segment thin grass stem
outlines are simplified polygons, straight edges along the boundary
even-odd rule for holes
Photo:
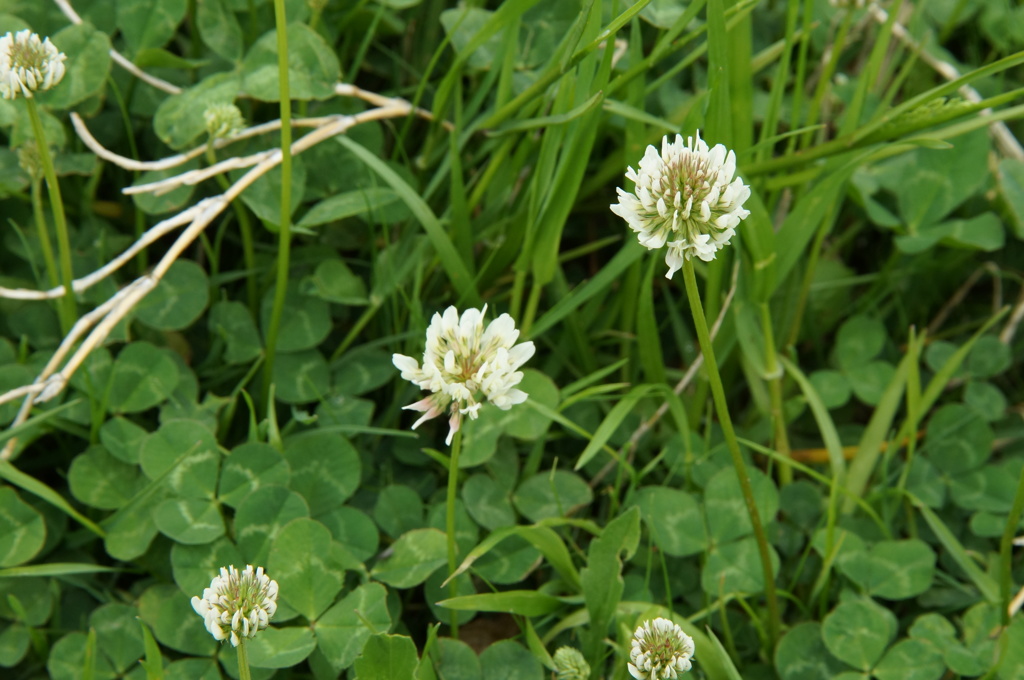
[[[822,71],[819,75],[815,91],[811,99],[809,114],[805,123],[805,127],[812,127],[816,125],[823,105],[824,100],[846,43],[846,39],[852,24],[852,13],[848,12],[844,16],[833,41],[830,47],[829,58]],[[803,136],[800,146],[803,150],[811,145],[813,132],[809,131]]]
[[[71,248],[63,202],[53,160],[51,156],[37,105],[34,98],[29,97],[25,99],[27,106],[40,161],[48,189],[56,229],[61,282],[64,288],[64,293],[58,310],[63,334],[69,333],[77,317],[73,286],[73,275],[71,257]]]
[[[685,287],[705,365],[716,410],[737,475],[753,529],[762,565],[769,619],[768,628],[768,649],[774,649],[780,627],[779,610],[771,558],[771,551],[755,500],[751,484],[732,423],[721,379],[714,354],[697,284],[692,260],[686,259],[683,266]]]
[[[760,310],[762,329],[765,340],[765,363],[766,377],[768,381],[774,434],[774,448],[783,456],[782,460],[787,462],[791,455],[785,416],[783,397],[782,382],[784,373],[778,359],[775,345],[773,328],[769,303],[761,303]],[[786,485],[793,481],[792,467],[786,462],[781,462],[778,468],[778,473],[780,485]]]
[[[60,283],[60,276],[51,241],[49,237],[48,228],[42,203],[41,180],[37,178],[33,178],[31,186],[31,199],[34,217],[38,233],[49,280],[51,287],[57,287]]]
[[[834,208],[830,207],[826,212],[825,216],[815,235],[813,243],[809,251],[807,264],[802,277],[793,319],[788,337],[785,346],[790,347],[797,343],[803,323],[803,319],[809,299],[810,289],[814,281],[814,277],[825,236],[831,231]]]
[[[446,513],[446,526],[449,575],[453,575],[458,567],[458,559],[456,539],[455,509],[458,481],[458,468],[462,439],[462,430],[457,430],[452,441],[447,490]],[[459,610],[452,610],[450,621],[451,637],[456,640],[459,636]],[[449,586],[450,597],[454,598],[458,596],[457,580],[453,578]]]
[[[1002,622],[1005,627],[1010,624],[1013,576],[1012,571],[1012,552],[1014,545],[1014,538],[1024,510],[1024,469],[1022,469],[1015,494],[1014,500],[1002,537],[1000,547],[1000,596],[1002,604]]]
[[[288,65],[288,48],[287,27],[284,0],[274,0],[278,61],[281,130],[280,135],[281,163],[281,215],[279,229],[277,266],[274,297],[266,339],[266,362],[264,366],[264,385],[265,407],[268,413],[272,407],[269,396],[269,388],[273,380],[273,373],[278,335],[286,297],[290,262],[291,229],[290,220],[291,194],[291,148],[292,140],[290,91]]]

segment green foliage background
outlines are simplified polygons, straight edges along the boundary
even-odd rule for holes
[[[579,646],[598,677],[624,679],[632,629],[645,618],[672,613],[698,643],[694,674],[710,678],[1024,678],[1024,623],[1005,609],[1024,580],[1024,561],[1009,540],[1020,532],[1024,493],[1020,323],[1024,226],[1024,157],[987,133],[996,118],[1020,133],[1024,10],[1006,0],[893,1],[885,18],[815,0],[717,0],[444,2],[440,0],[287,1],[289,74],[296,118],[357,113],[369,105],[334,93],[338,81],[415,103],[433,114],[366,123],[294,157],[290,179],[294,230],[285,305],[270,382],[261,377],[278,259],[281,172],[269,172],[215,221],[53,400],[35,406],[28,423],[0,434],[18,445],[0,468],[0,671],[9,678],[237,678],[235,653],[212,640],[189,605],[222,565],[262,564],[280,584],[280,610],[250,650],[255,678],[539,678],[548,676],[555,647]],[[120,191],[158,178],[97,159],[76,136],[68,114],[76,111],[103,146],[131,159],[154,160],[206,143],[203,112],[210,104],[235,102],[251,124],[276,119],[280,86],[270,0],[77,0],[78,26],[47,0],[0,0],[0,33],[31,27],[68,54],[66,79],[39,99],[65,197],[76,277],[100,268],[154,224],[221,190],[213,180],[153,197]],[[761,516],[767,523],[782,611],[782,636],[774,640],[751,523],[700,372],[678,396],[672,390],[699,354],[680,280],[666,281],[661,253],[647,253],[607,207],[648,144],[696,131],[737,151],[739,173],[755,192],[732,247],[698,271],[710,320],[725,308],[715,345]],[[417,357],[432,313],[485,304],[491,316],[508,310],[538,349],[521,384],[531,401],[504,413],[489,406],[464,427],[456,537],[465,568],[450,599],[446,579],[444,418],[413,431],[401,406],[420,398],[391,365],[393,351]],[[23,101],[0,101],[1,286],[50,287],[31,197],[42,185],[19,165],[18,149],[33,137]],[[0,392],[32,382],[62,340],[57,305],[0,298]],[[169,247],[175,232],[77,299],[80,316],[147,271]],[[112,64],[110,47],[182,91],[168,95]],[[217,159],[276,148],[276,133],[218,149]],[[955,65],[966,81],[948,84],[928,59]],[[956,93],[968,80],[985,101],[971,104]],[[459,612],[462,640],[445,637],[452,610]],[[0,405],[0,424],[13,423],[19,402]],[[919,50],[898,39],[904,26]]]

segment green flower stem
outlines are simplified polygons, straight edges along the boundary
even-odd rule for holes
[[[458,466],[461,447],[462,433],[461,429],[455,432],[451,448],[447,493],[446,514],[446,526],[448,557],[449,575],[454,574],[458,566],[457,547],[455,537],[456,528],[455,519],[455,506],[458,482]],[[459,614],[458,610],[452,610],[450,619],[451,637],[458,640],[458,620]],[[458,593],[456,579],[452,579],[449,585],[450,597],[456,597]]]
[[[239,644],[236,649],[237,649],[239,680],[252,680],[251,672],[249,666],[247,648],[247,642],[246,638],[240,636],[239,640]]]
[[[1002,605],[1002,621],[1004,626],[1008,626],[1010,622],[1009,606],[1012,598],[1012,560],[1013,540],[1017,532],[1021,517],[1024,512],[1024,469],[1022,469],[1013,503],[1001,541],[1000,552],[1001,567],[1000,572],[1000,585]]]
[[[60,285],[60,277],[51,241],[49,235],[42,203],[41,180],[37,178],[33,178],[31,186],[31,200],[33,208],[33,213],[38,233],[50,284],[53,288]]]
[[[59,309],[62,331],[66,334],[71,330],[77,315],[72,284],[73,280],[71,249],[63,203],[53,161],[51,156],[37,105],[34,98],[25,98],[37,148],[46,181],[57,234],[61,281],[65,291]]]
[[[760,308],[762,327],[762,331],[765,338],[765,369],[769,387],[774,434],[773,447],[788,460],[791,456],[791,452],[786,425],[782,386],[783,370],[778,360],[774,339],[774,334],[770,310],[768,303],[761,303]],[[791,466],[787,463],[781,463],[778,470],[780,485],[786,485],[792,482],[793,475]]]
[[[282,155],[281,162],[281,212],[275,292],[266,339],[266,362],[264,366],[264,394],[267,413],[272,407],[269,395],[269,388],[272,382],[277,340],[286,297],[290,259],[290,227],[291,177],[292,168],[290,147],[292,142],[290,91],[288,65],[288,52],[287,29],[284,0],[274,0],[279,76],[279,87],[281,130],[280,145]]]
[[[753,529],[762,565],[766,599],[769,612],[768,648],[773,650],[778,637],[779,627],[779,609],[772,567],[770,549],[754,497],[752,488],[732,424],[720,375],[718,369],[698,289],[692,260],[686,258],[683,268],[685,287],[705,365],[718,417],[734,464]]]
[[[258,318],[258,287],[256,277],[256,267],[252,224],[246,209],[239,201],[232,201],[232,206],[239,224],[243,253],[243,262],[247,273],[246,278],[247,300],[250,309]],[[214,165],[217,161],[212,137],[206,148],[206,157],[209,165]],[[229,187],[228,181],[221,175],[217,175],[216,180],[223,191],[227,191]]]

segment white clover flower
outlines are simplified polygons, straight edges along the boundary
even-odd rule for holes
[[[557,676],[557,680],[588,680],[591,673],[591,668],[580,651],[572,647],[564,646],[555,651],[553,658]]]
[[[219,575],[213,578],[210,587],[204,589],[203,598],[193,597],[191,601],[194,611],[204,618],[206,629],[218,640],[230,639],[232,645],[238,647],[241,637],[253,638],[258,631],[266,628],[277,609],[278,584],[266,575],[262,567],[254,568],[250,564],[240,573],[233,565],[227,568],[221,568]]]
[[[20,95],[30,99],[35,91],[46,91],[61,81],[65,72],[64,62],[66,55],[58,50],[48,38],[42,41],[38,35],[26,29],[13,34],[9,32],[0,39],[0,95],[5,99],[15,99]]]
[[[205,129],[212,138],[224,138],[232,136],[245,127],[244,117],[238,107],[232,103],[217,103],[209,106],[203,113]]]
[[[637,171],[630,166],[625,176],[636,184],[635,195],[618,188],[618,203],[610,206],[612,212],[626,220],[632,230],[638,233],[639,242],[649,249],[657,249],[667,245],[666,264],[670,267],[666,277],[671,278],[682,266],[683,261],[695,255],[705,261],[713,261],[718,250],[728,243],[740,221],[750,214],[741,206],[750,195],[750,190],[738,176],[734,178],[736,167],[735,154],[719,144],[710,149],[697,132],[696,138],[688,137],[685,144],[679,134],[672,143],[665,135],[660,156],[654,146],[649,145]]]
[[[503,410],[525,401],[528,395],[515,387],[522,379],[523,373],[517,370],[536,352],[533,341],[514,344],[519,335],[511,316],[503,314],[491,322],[484,331],[483,318],[487,308],[485,304],[483,310],[469,309],[460,315],[454,306],[448,307],[443,314],[435,313],[427,330],[422,368],[413,358],[395,353],[392,362],[401,372],[401,377],[434,394],[403,408],[423,412],[423,416],[413,425],[413,429],[448,410],[450,415],[446,444],[450,445],[455,432],[459,431],[464,414],[476,420],[481,403],[477,400],[480,393],[491,403]]]
[[[676,624],[666,618],[657,618],[645,622],[635,630],[630,654],[631,662],[628,666],[629,673],[638,680],[660,680],[677,678],[678,674],[691,670],[691,662],[695,649],[693,640]]]

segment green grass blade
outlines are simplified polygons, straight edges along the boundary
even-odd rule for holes
[[[440,601],[438,605],[454,610],[471,611],[500,612],[525,616],[543,616],[551,613],[563,606],[562,601],[555,597],[533,590],[511,590],[495,593],[486,593],[461,596]]]
[[[564,113],[527,119],[506,124],[498,127],[487,134],[494,137],[541,128],[547,128],[558,125],[563,125],[579,118],[591,110],[602,101],[602,93],[598,92],[579,105]]]
[[[455,289],[459,292],[461,300],[471,305],[479,305],[481,300],[470,273],[451,240],[430,208],[414,189],[410,186],[380,158],[355,141],[345,136],[339,136],[338,141],[385,181],[399,196],[406,204],[423,227]]]
[[[947,82],[909,99],[887,112],[871,123],[859,129],[854,135],[854,141],[866,137],[904,113],[915,109],[934,99],[956,93],[962,86],[967,85],[976,80],[989,77],[1024,63],[1024,50],[974,70],[952,81]]]
[[[162,656],[160,652],[159,646],[148,626],[140,618],[139,623],[142,630],[145,654],[145,658],[140,660],[140,664],[146,672],[147,680],[163,680],[164,677]]]
[[[828,454],[833,477],[837,482],[842,483],[846,473],[846,466],[841,443],[837,430],[828,409],[809,380],[799,367],[783,355],[778,356],[785,369],[798,385],[811,410]]]
[[[532,325],[530,337],[536,337],[548,330],[593,297],[617,282],[624,271],[646,251],[631,235],[623,247],[596,275],[580,287],[574,290],[567,296],[562,298]]]
[[[812,240],[821,223],[833,209],[847,182],[857,168],[863,164],[870,154],[865,152],[839,166],[805,195],[784,221],[776,236],[776,250],[777,254],[775,287],[784,280],[799,260],[805,257],[805,250]]]
[[[580,576],[573,563],[568,550],[561,538],[549,526],[535,525],[502,528],[494,531],[478,545],[470,551],[459,566],[443,583],[442,587],[471,567],[474,562],[505,540],[514,536],[529,542],[541,552],[555,571],[572,587],[579,590],[581,586]]]
[[[121,569],[86,563],[46,563],[0,569],[0,578],[17,577],[33,577],[50,576],[55,577],[84,574],[118,572],[125,571]]]
[[[95,680],[96,676],[97,648],[97,636],[95,628],[90,627],[88,631],[82,666],[82,671],[81,680]]]
[[[0,461],[0,477],[12,484],[42,499],[60,510],[101,538],[106,534],[101,527],[77,511],[59,494],[44,483],[21,471],[8,461]]]
[[[863,496],[882,450],[882,445],[886,438],[901,403],[909,371],[909,363],[919,361],[919,347],[908,347],[907,352],[885,390],[874,411],[863,434],[846,478],[846,490],[850,493],[843,505],[842,512],[849,515],[856,507],[851,497],[859,498]]]
[[[638,401],[652,392],[654,385],[644,384],[634,388],[617,403],[611,410],[599,426],[587,446],[581,454],[575,465],[573,470],[579,470],[589,462],[601,450],[623,421],[633,410]]]
[[[651,258],[640,291],[639,299],[636,307],[637,349],[647,382],[654,384],[662,384],[666,383],[665,365],[658,327],[653,298],[653,278],[655,270],[661,268],[661,261],[657,258]]]
[[[8,440],[18,437],[66,411],[78,406],[83,400],[81,399],[74,399],[52,409],[38,414],[20,425],[6,429],[0,433],[0,444],[5,444]]]
[[[889,55],[892,46],[890,40],[894,24],[903,0],[897,0],[888,8],[889,16],[876,37],[866,67],[858,80],[858,85],[845,116],[841,130],[841,135],[846,135],[853,132],[858,128],[868,96],[870,90],[875,84],[880,72],[884,65],[884,59]]]
[[[712,144],[721,143],[731,149],[735,149],[735,136],[732,122],[730,96],[730,69],[729,46],[730,42],[725,19],[725,0],[708,0],[706,11],[707,18],[708,70],[708,80],[709,100],[704,124],[705,136]]]
[[[995,580],[985,573],[969,555],[961,543],[940,518],[921,501],[907,491],[907,496],[915,507],[921,514],[946,551],[960,567],[986,600],[994,605],[1000,602],[999,587]]]
[[[716,658],[719,665],[723,671],[726,678],[730,680],[742,680],[742,677],[726,650],[713,631],[709,626],[704,626],[710,643],[710,654]],[[707,647],[705,647],[701,660],[706,659],[708,654]]]

